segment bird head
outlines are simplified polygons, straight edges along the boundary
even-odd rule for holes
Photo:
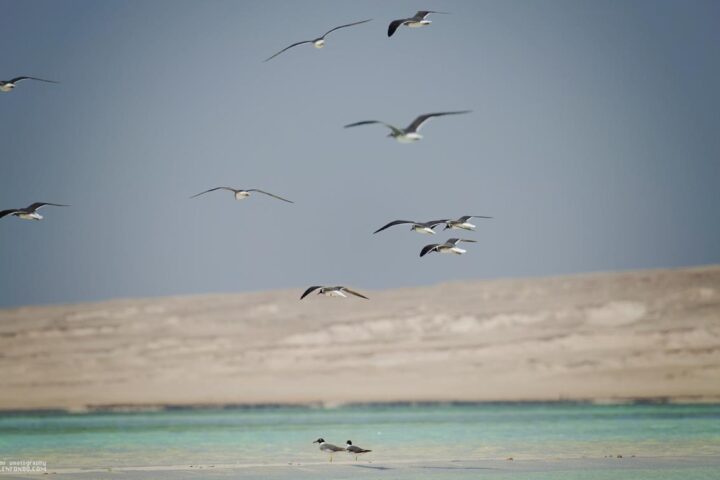
[[[347,440],[346,442],[346,446],[347,444],[348,446],[352,445],[352,444],[351,440]]]
[[[319,438],[312,443],[319,443],[321,444],[325,442],[323,438]]]

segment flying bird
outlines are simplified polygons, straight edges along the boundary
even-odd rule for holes
[[[334,296],[347,298],[346,293],[365,299],[369,299],[368,297],[350,289],[344,286],[312,286],[307,288],[300,298],[301,301],[303,299],[312,292],[317,290],[317,295]]]
[[[388,37],[391,37],[400,26],[404,25],[411,28],[416,28],[430,25],[432,22],[426,18],[432,13],[439,14],[448,14],[448,12],[428,11],[418,11],[413,17],[409,18],[393,20],[388,27]]]
[[[47,83],[51,83],[58,84],[59,82],[28,76],[21,76],[6,81],[0,80],[0,92],[9,92],[13,90],[18,82],[26,80],[33,80]]]
[[[444,230],[451,229],[459,229],[473,231],[477,226],[467,221],[470,219],[475,218],[491,219],[494,217],[484,216],[467,215],[460,217],[456,220],[446,220],[445,223],[446,224]]]
[[[420,253],[420,257],[432,252],[443,253],[450,253],[460,255],[466,253],[466,250],[457,247],[457,243],[464,242],[478,243],[474,240],[454,238],[451,238],[446,242],[442,244],[430,244],[423,247]]]
[[[36,202],[24,208],[16,209],[9,209],[0,211],[0,218],[10,215],[12,215],[25,220],[41,220],[45,218],[36,211],[45,206],[52,206],[67,207],[70,205],[59,204],[44,202]]]
[[[319,49],[324,47],[325,43],[325,37],[332,32],[340,29],[361,24],[371,21],[372,19],[365,20],[343,25],[334,28],[328,31],[320,37],[316,38],[312,40],[307,40],[294,43],[286,47],[265,60],[264,61],[266,62],[274,58],[289,49],[299,45],[308,43],[312,43],[314,47]]]
[[[191,198],[195,198],[201,195],[211,192],[219,190],[226,190],[234,193],[235,200],[242,200],[250,196],[254,192],[261,193],[288,203],[295,203],[292,201],[279,196],[262,190],[256,189],[237,189],[230,187],[215,187],[199,193],[190,197]]]
[[[387,127],[392,131],[387,135],[402,143],[411,143],[419,140],[424,137],[418,133],[423,124],[430,119],[434,117],[438,117],[448,115],[463,114],[470,113],[472,110],[465,110],[461,111],[456,111],[432,113],[420,115],[406,128],[402,129],[381,121],[373,120],[362,121],[345,125],[344,128],[354,127],[363,125],[380,124]]]
[[[319,447],[320,451],[330,454],[330,462],[332,462],[333,454],[341,451],[345,451],[345,448],[339,447],[335,445],[327,443],[323,438],[319,438],[312,443],[319,443],[320,445]]]
[[[448,222],[450,220],[444,219],[440,220],[435,220],[427,222],[421,222],[402,220],[396,220],[389,223],[380,228],[372,233],[374,234],[378,233],[388,228],[396,225],[407,224],[411,224],[411,230],[419,233],[428,234],[433,234],[437,233],[433,229],[438,225]]]
[[[355,459],[357,462],[358,456],[358,455],[366,453],[372,452],[372,450],[364,449],[357,446],[353,445],[351,440],[347,440],[346,444],[345,449],[349,454],[355,455]]]

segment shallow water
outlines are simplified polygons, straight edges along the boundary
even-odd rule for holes
[[[392,478],[400,478],[402,470],[421,468],[407,477],[457,478],[487,470],[495,475],[522,475],[522,461],[535,461],[527,465],[542,465],[563,460],[587,459],[617,463],[619,454],[626,465],[634,458],[697,458],[698,464],[679,464],[677,476],[672,473],[674,464],[665,462],[659,471],[654,464],[636,464],[634,478],[683,478],[696,466],[701,474],[720,456],[720,405],[648,405],[484,404],[476,405],[388,406],[343,407],[334,409],[306,408],[258,408],[214,410],[181,410],[144,413],[44,414],[8,414],[0,416],[0,460],[46,460],[49,471],[73,468],[112,468],[157,466],[222,465],[247,468],[251,465],[317,464],[329,460],[311,442],[319,437],[340,445],[350,438],[355,444],[375,450],[355,466],[344,466],[359,474],[376,476],[384,463],[400,468]],[[532,470],[535,478],[571,478],[578,469],[551,469],[556,475],[547,476],[544,468]],[[483,461],[503,461],[509,456],[515,459],[513,469],[500,471],[482,466]],[[347,454],[338,454],[334,463],[353,461]],[[615,478],[600,468],[594,478]],[[453,461],[468,462],[478,467],[465,467]]]

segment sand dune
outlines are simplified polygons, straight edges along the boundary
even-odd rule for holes
[[[297,291],[110,301],[102,303],[0,310],[1,409],[54,408],[83,409],[103,406],[286,403],[323,403],[407,401],[466,401],[656,398],[707,400],[720,397],[720,266],[699,268],[588,275],[537,279],[464,282],[417,288],[370,292],[371,301],[314,297],[299,303]]]

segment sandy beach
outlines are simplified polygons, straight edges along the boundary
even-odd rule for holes
[[[277,404],[451,401],[478,401],[666,399],[684,401],[713,401],[720,396],[720,265],[699,268],[594,274],[549,278],[451,283],[426,287],[367,292],[371,300],[312,297],[298,302],[301,289],[255,293],[120,300],[85,304],[7,309],[0,311],[0,367],[3,373],[0,410],[126,408],[169,405]]]
[[[488,476],[492,478],[534,479],[543,478],[572,478],[613,479],[622,478],[645,479],[655,478],[659,471],[676,478],[706,478],[720,467],[720,461],[717,457],[699,458],[685,458],[681,457],[657,458],[620,458],[511,461],[503,460],[426,461],[394,463],[343,462],[339,464],[317,463],[289,465],[285,464],[221,465],[183,465],[106,469],[62,469],[52,472],[54,478],[100,479],[123,478],[142,480],[157,479],[194,479],[201,478],[207,480],[235,478],[252,479],[281,479],[344,478],[363,479],[385,478],[406,479],[468,479]],[[31,478],[38,475],[17,475],[7,474],[2,477],[10,480]]]

